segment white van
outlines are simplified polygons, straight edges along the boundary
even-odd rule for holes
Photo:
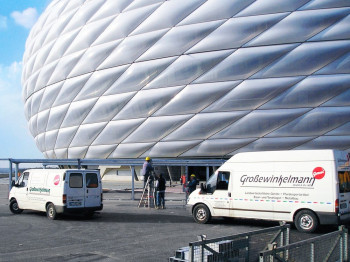
[[[252,152],[236,154],[226,162],[210,177],[205,186],[203,185],[189,196],[188,204],[196,222],[205,223],[209,221],[211,217],[227,217],[259,219],[293,222],[298,230],[304,232],[313,232],[319,224],[342,224],[350,221],[350,174],[349,161],[350,155],[346,152],[331,150],[291,150],[289,151]]]
[[[80,213],[91,217],[95,211],[102,210],[103,206],[102,201],[102,188],[99,170],[63,169],[31,169],[23,172],[19,179],[14,183],[9,195],[9,199],[10,203],[9,207],[12,213],[19,214],[25,209],[44,211],[49,219],[56,219],[58,213]]]

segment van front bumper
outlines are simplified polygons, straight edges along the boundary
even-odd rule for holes
[[[99,211],[103,209],[103,204],[101,204],[101,206],[92,207],[76,208],[68,208],[65,206],[55,206],[57,214],[58,213],[65,213],[72,214],[83,213],[87,213],[97,211]]]
[[[191,204],[186,204],[185,209],[186,207],[186,212],[187,212],[191,215],[192,215],[193,205],[192,204],[190,205]]]

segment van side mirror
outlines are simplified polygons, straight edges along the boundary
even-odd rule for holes
[[[15,185],[15,181],[12,181],[11,186],[14,187]]]
[[[200,193],[205,194],[203,193],[207,193],[206,186],[202,183],[200,183]]]

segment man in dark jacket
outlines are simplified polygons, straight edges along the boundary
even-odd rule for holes
[[[194,191],[196,190],[196,185],[197,187],[198,182],[195,175],[193,173],[190,177],[190,181],[189,181],[187,186],[188,188],[188,194],[190,194]]]
[[[156,209],[163,208],[161,209],[165,209],[165,197],[166,181],[163,174],[161,173],[158,177],[156,182],[155,187],[157,193],[156,204]]]

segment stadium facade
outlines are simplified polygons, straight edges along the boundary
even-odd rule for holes
[[[238,152],[292,149],[319,149],[323,148],[350,149],[350,0],[285,0],[281,1],[249,0],[53,0],[30,32],[24,53],[22,82],[26,116],[30,130],[38,147],[47,158],[117,158],[164,157],[196,158],[205,157],[228,157]]]

